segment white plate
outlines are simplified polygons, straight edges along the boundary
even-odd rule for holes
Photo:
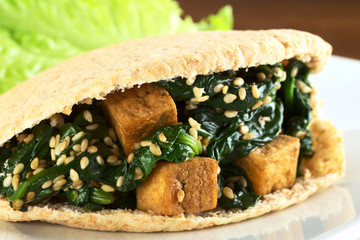
[[[307,239],[311,238],[322,239],[351,239],[360,238],[360,164],[359,160],[360,150],[358,136],[360,136],[360,128],[357,123],[360,116],[358,111],[357,102],[360,97],[360,77],[359,73],[360,61],[334,56],[330,61],[325,71],[310,78],[316,83],[325,104],[322,116],[331,119],[338,127],[344,131],[347,167],[346,176],[331,187],[319,192],[302,203],[281,211],[272,213],[240,223],[187,232],[142,234],[134,233],[113,233],[74,229],[57,225],[37,222],[33,223],[9,223],[0,221],[0,239],[8,240],[25,239],[136,239],[179,239],[183,240],[190,239],[227,239],[231,240],[250,239]]]

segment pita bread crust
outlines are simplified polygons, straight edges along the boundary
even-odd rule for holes
[[[238,209],[226,210],[216,210],[198,214],[182,214],[178,216],[162,216],[135,210],[105,210],[91,213],[87,213],[78,208],[57,204],[31,207],[27,212],[14,211],[11,209],[7,200],[0,200],[0,219],[7,221],[42,221],[60,224],[72,227],[98,230],[111,231],[145,232],[168,231],[179,231],[195,229],[199,229],[215,225],[220,225],[237,222],[262,215],[272,211],[280,210],[302,201],[306,199],[320,189],[328,187],[336,180],[344,175],[344,156],[342,143],[341,132],[327,121],[316,120],[312,125],[327,126],[325,130],[334,133],[334,135],[321,139],[322,143],[326,141],[331,142],[335,141],[340,144],[328,144],[318,145],[326,148],[335,147],[340,151],[335,151],[340,155],[328,160],[329,161],[335,160],[339,165],[337,173],[332,173],[322,177],[312,177],[310,171],[305,171],[304,176],[297,179],[295,183],[291,189],[282,189],[266,195],[255,206],[243,211]],[[338,162],[339,157],[342,161]],[[320,149],[324,151],[328,149]]]
[[[264,31],[233,31],[223,32],[219,31],[187,33],[178,35],[169,35],[145,38],[127,42],[86,53],[66,61],[41,73],[0,96],[0,111],[2,115],[0,122],[0,145],[15,135],[47,118],[58,112],[70,113],[73,105],[88,99],[102,99],[110,92],[160,80],[171,79],[178,76],[189,78],[197,75],[264,64],[273,64],[289,58],[297,57],[307,61],[313,72],[321,71],[326,64],[332,51],[331,46],[319,37],[309,33],[293,30],[266,30]]]

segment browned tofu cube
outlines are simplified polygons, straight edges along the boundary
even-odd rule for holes
[[[197,157],[178,164],[164,161],[158,163],[146,180],[136,191],[137,199],[137,209],[145,211],[151,211],[156,214],[169,215],[176,215],[182,213],[197,213],[203,211],[210,210],[216,207],[217,203],[217,172],[218,164],[216,160],[210,158],[200,157]]]
[[[234,163],[235,165],[243,168],[247,174],[254,190],[256,194],[264,195],[278,189],[290,187],[293,185],[296,175],[297,163],[300,147],[300,142],[298,138],[285,135],[280,135],[269,143],[264,146],[258,148],[245,157],[237,160]]]
[[[104,104],[104,108],[117,133],[126,155],[132,152],[134,148],[134,144],[148,137],[159,128],[163,126],[172,125],[177,123],[177,112],[175,103],[167,91],[160,87],[150,84],[145,84],[138,88],[137,87],[120,92],[120,91],[107,95]]]

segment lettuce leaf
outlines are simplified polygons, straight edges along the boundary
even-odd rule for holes
[[[176,1],[172,0],[75,0],[65,0],[49,1],[27,0],[18,1],[14,0],[1,0],[0,8],[0,94],[33,75],[68,58],[90,50],[128,40],[143,37],[164,34],[218,29],[223,30],[230,30],[233,26],[232,8],[228,6],[223,7],[217,14],[211,15],[196,24],[189,15],[182,18],[182,10]]]

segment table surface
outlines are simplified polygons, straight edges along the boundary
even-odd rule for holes
[[[247,29],[292,28],[311,32],[320,36],[333,45],[334,49],[334,54],[353,58],[360,59],[360,47],[358,47],[360,42],[360,1],[356,0],[345,0],[341,1],[329,0],[313,0],[291,1],[277,0],[273,1],[257,0],[248,1],[244,0],[179,0],[179,4],[183,9],[185,14],[192,16],[195,21],[199,20],[203,17],[217,12],[219,8],[227,4],[232,5],[234,16],[234,29],[240,30]]]

